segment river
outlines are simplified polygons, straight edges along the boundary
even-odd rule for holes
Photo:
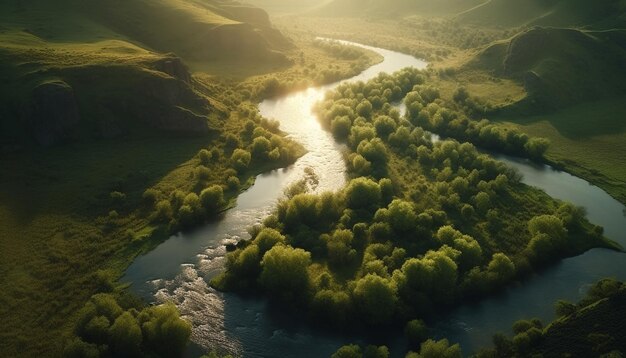
[[[379,53],[385,60],[351,79],[333,84],[309,89],[262,102],[259,107],[262,116],[279,120],[282,130],[309,151],[292,166],[260,175],[253,186],[238,198],[237,205],[218,220],[192,232],[176,234],[148,254],[136,259],[126,272],[122,282],[130,282],[132,290],[147,300],[155,302],[173,301],[193,326],[191,357],[215,347],[238,356],[253,357],[329,357],[340,345],[362,340],[355,337],[329,335],[310,329],[296,317],[286,317],[279,312],[272,312],[264,300],[217,292],[206,283],[223,269],[225,252],[224,244],[247,238],[247,228],[262,221],[273,209],[287,186],[303,177],[305,168],[312,168],[320,178],[315,192],[336,191],[344,186],[346,169],[341,152],[344,148],[328,132],[324,131],[311,111],[314,104],[323,98],[326,92],[347,81],[367,81],[382,72],[391,73],[406,67],[425,68],[428,64],[411,56],[383,49],[349,43]],[[626,279],[626,256],[606,250],[592,250],[586,254],[566,260],[519,285],[510,288],[500,295],[483,300],[479,304],[462,306],[444,315],[434,327],[434,334],[461,343],[465,353],[489,344],[492,335],[498,331],[508,332],[513,321],[521,318],[538,317],[547,320],[553,317],[552,303],[557,299],[578,300],[588,285],[600,278],[608,276]],[[566,173],[505,156],[497,157],[523,173],[525,183],[541,188],[552,196],[585,207],[592,222],[604,226],[606,236],[626,246],[624,206],[600,189]],[[378,342],[388,344],[394,356],[404,356],[405,342],[399,338]]]

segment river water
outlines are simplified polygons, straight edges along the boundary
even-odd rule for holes
[[[298,317],[288,317],[269,308],[265,300],[218,292],[209,287],[207,282],[223,270],[225,251],[224,244],[247,238],[247,228],[262,221],[273,209],[287,186],[303,177],[305,168],[312,168],[320,178],[315,192],[336,191],[344,186],[346,169],[342,154],[343,146],[336,143],[331,135],[322,129],[317,119],[311,112],[313,105],[342,82],[309,89],[262,102],[259,107],[262,116],[279,120],[282,130],[305,147],[309,152],[290,167],[259,175],[254,185],[238,198],[236,207],[230,210],[219,220],[194,231],[173,236],[149,253],[136,259],[121,282],[130,282],[132,290],[147,300],[154,302],[173,301],[187,320],[193,324],[192,339],[194,345],[188,353],[191,357],[214,348],[239,356],[252,357],[327,357],[343,344],[364,340],[360,338],[325,334],[306,327]],[[593,250],[583,255],[564,261],[522,284],[510,288],[503,294],[483,300],[479,304],[463,306],[444,315],[435,326],[434,334],[460,343],[466,353],[490,343],[491,335],[500,331],[508,332],[513,320],[530,317],[553,318],[552,302],[560,298],[576,300],[590,283],[608,275],[626,280],[626,256],[606,250]],[[523,174],[525,183],[539,187],[552,196],[586,208],[591,221],[605,227],[606,236],[626,246],[624,207],[600,189],[568,174],[508,157],[497,157],[516,168]],[[347,81],[367,81],[382,72],[391,73],[406,67],[425,68],[427,64],[408,55],[382,49],[350,43],[376,52],[384,57],[383,61]],[[405,342],[400,338],[375,342],[388,344],[394,356],[404,356]]]

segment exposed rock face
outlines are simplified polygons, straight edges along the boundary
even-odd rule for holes
[[[33,136],[40,145],[49,146],[57,143],[70,137],[72,131],[80,121],[80,117],[76,100],[72,88],[64,82],[60,81],[42,83],[33,90],[31,105],[29,110],[28,121]]]

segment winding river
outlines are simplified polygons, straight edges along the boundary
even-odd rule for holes
[[[194,344],[187,354],[194,357],[214,347],[240,357],[328,357],[341,345],[352,342],[365,342],[365,338],[329,335],[310,329],[296,317],[288,317],[271,309],[264,300],[217,292],[206,283],[223,269],[226,243],[235,242],[247,236],[247,228],[262,221],[273,209],[287,186],[303,177],[306,168],[312,168],[320,178],[315,192],[336,191],[345,185],[345,164],[341,153],[343,146],[336,143],[330,134],[323,130],[311,111],[313,104],[322,99],[326,92],[343,82],[309,89],[262,102],[259,106],[262,116],[279,120],[281,129],[304,146],[309,152],[290,167],[259,175],[254,185],[238,198],[236,207],[226,212],[221,219],[192,232],[175,235],[147,254],[138,258],[128,269],[122,281],[130,283],[132,290],[149,301],[163,302],[169,300],[176,303],[184,317],[193,323],[192,340]],[[467,353],[490,343],[492,335],[497,332],[508,332],[513,321],[521,318],[538,317],[549,321],[553,316],[552,303],[558,299],[577,300],[591,283],[600,278],[610,276],[626,280],[626,256],[606,250],[593,250],[583,255],[565,260],[521,284],[474,305],[465,305],[442,316],[434,328],[435,336],[448,338],[453,342],[459,342]],[[505,156],[497,157],[523,173],[525,183],[541,188],[554,197],[585,207],[592,222],[604,226],[606,236],[626,246],[624,206],[600,189],[566,173]],[[383,61],[347,81],[367,81],[382,72],[390,73],[406,67],[425,68],[427,64],[408,55],[353,43],[348,43],[376,52],[384,57]],[[403,356],[406,350],[405,343],[401,338],[381,339],[372,343],[389,345],[393,356]]]

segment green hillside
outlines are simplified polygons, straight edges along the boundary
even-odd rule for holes
[[[481,69],[499,77],[515,79],[523,84],[529,96],[512,106],[516,111],[539,113],[581,102],[616,96],[626,92],[626,73],[622,70],[626,59],[626,30],[594,31],[584,31],[571,29],[543,28],[536,27],[515,36],[511,39],[495,43],[483,50],[467,64],[466,68]]]
[[[483,26],[492,26],[515,27],[529,25],[539,25],[564,27],[575,26],[589,26],[601,28],[610,28],[619,24],[623,25],[626,20],[624,16],[626,8],[626,2],[622,0],[596,0],[592,1],[584,0],[490,0],[460,14],[458,18],[464,22],[479,24]]]
[[[304,13],[325,5],[333,0],[247,0],[246,2],[262,8],[273,14],[298,13]]]
[[[486,0],[365,0],[335,0],[320,9],[317,13],[322,15],[333,16],[366,16],[379,17],[394,16],[414,14],[432,14],[447,15],[456,14],[481,4]]]
[[[592,285],[584,298],[578,304],[560,300],[555,303],[555,310],[558,318],[544,327],[543,323],[537,319],[516,321],[512,326],[515,336],[511,339],[501,334],[494,336],[495,347],[491,349],[485,349],[478,353],[475,358],[498,357],[622,357],[626,346],[626,342],[623,338],[626,334],[626,285],[622,282],[607,278]]]
[[[64,0],[53,3],[41,0],[28,1],[11,1],[0,4],[0,120],[0,143],[5,150],[30,144],[30,137],[38,144],[48,145],[76,138],[108,138],[149,129],[172,131],[187,134],[206,134],[219,114],[214,108],[220,106],[196,92],[197,83],[193,81],[183,61],[221,61],[286,63],[286,57],[277,50],[291,46],[281,33],[271,27],[267,13],[258,8],[232,1],[162,0],[155,1],[137,0],[112,2]]]

